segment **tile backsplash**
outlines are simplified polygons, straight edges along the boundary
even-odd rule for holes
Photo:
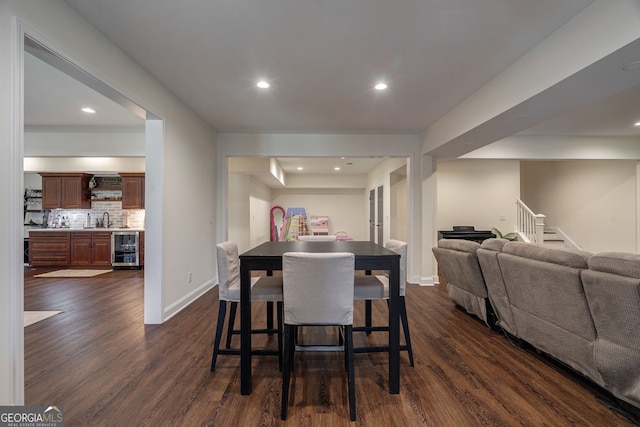
[[[87,220],[87,214],[91,214],[91,227],[95,227],[96,223],[96,219],[102,220],[104,212],[108,212],[111,228],[122,228],[125,224],[125,217],[128,217],[128,224],[129,228],[144,228],[145,224],[145,209],[128,209],[122,210],[120,201],[103,201],[97,202],[93,201],[91,209],[62,209],[50,210],[54,218],[58,216],[68,218],[70,228],[81,228],[85,227]]]

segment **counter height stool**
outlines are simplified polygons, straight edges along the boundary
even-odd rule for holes
[[[281,415],[282,420],[286,420],[289,397],[289,391],[293,359],[296,348],[294,339],[297,326],[341,326],[344,331],[345,364],[347,368],[350,417],[351,421],[356,421],[352,329],[355,255],[351,253],[322,253],[288,252],[283,254],[283,290],[284,312],[284,350]]]
[[[384,299],[389,303],[389,278],[385,275],[355,275],[354,296],[354,300],[365,300],[366,304],[366,326],[362,327],[354,327],[353,331],[364,331],[368,333],[375,331],[389,331],[389,326],[371,326],[371,300]],[[400,293],[400,318],[404,332],[405,344],[400,347],[400,351],[408,351],[410,366],[414,366],[414,362],[409,329],[405,299],[406,283],[407,257],[407,243],[402,241],[390,239],[386,242],[385,247],[399,254],[400,254],[399,295]],[[361,347],[354,350],[357,353],[388,351],[388,347]]]
[[[218,354],[227,354],[240,355],[240,349],[229,349],[231,334],[239,332],[233,330],[237,305],[240,301],[240,266],[237,243],[229,241],[218,243],[216,250],[219,284],[219,309],[211,365],[211,372],[215,371],[215,367]],[[251,301],[277,302],[277,325],[275,329],[268,327],[264,329],[252,329],[251,334],[270,334],[277,333],[278,339],[278,350],[252,350],[252,354],[263,355],[278,355],[279,366],[282,366],[282,276],[267,276],[265,277],[252,277],[251,282]],[[231,310],[228,321],[227,342],[227,348],[219,349],[226,313],[227,301],[231,303]]]

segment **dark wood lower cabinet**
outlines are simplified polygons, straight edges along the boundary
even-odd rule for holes
[[[106,231],[96,232],[87,231],[71,232],[63,231],[41,232],[30,232],[29,243],[29,262],[32,267],[59,266],[111,266],[111,232]]]
[[[31,232],[29,240],[29,264],[35,267],[40,266],[65,266],[70,264],[70,233],[62,232]]]
[[[112,261],[111,258],[111,232],[93,232],[92,264],[95,265],[103,265],[110,266]]]
[[[111,265],[111,236],[110,232],[71,232],[71,260],[70,264],[75,266],[84,265]]]

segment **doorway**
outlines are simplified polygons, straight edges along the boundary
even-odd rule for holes
[[[162,298],[163,280],[161,251],[155,249],[161,247],[162,237],[162,178],[161,150],[164,143],[164,127],[162,119],[142,107],[95,77],[54,49],[49,42],[30,34],[28,29],[19,24],[20,36],[17,40],[16,58],[14,69],[18,89],[13,108],[16,113],[15,152],[20,154],[13,159],[13,168],[16,178],[12,185],[12,193],[17,196],[10,203],[18,221],[22,219],[19,195],[24,194],[24,136],[25,132],[24,87],[24,58],[28,52],[83,84],[136,114],[144,123],[144,147],[147,177],[152,176],[159,184],[153,192],[146,191],[146,208],[154,211],[153,215],[146,215],[145,224],[150,247],[146,254],[146,260],[144,294],[144,323],[162,323],[163,313]],[[24,340],[24,329],[22,328],[24,284],[23,271],[23,256],[15,257],[12,262],[11,274],[15,279],[11,283],[15,300],[15,312],[12,311],[13,325],[20,329],[15,331],[15,343],[12,347],[14,365],[14,401],[19,402],[24,400],[24,374],[23,370],[24,350],[22,344]],[[22,220],[11,237],[18,248],[18,236],[25,234]]]

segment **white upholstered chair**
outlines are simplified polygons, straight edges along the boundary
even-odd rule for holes
[[[302,236],[298,236],[298,241],[312,241],[316,242],[323,241],[334,241],[338,240],[336,235],[300,235]]]
[[[354,422],[356,418],[352,330],[353,316],[353,296],[355,256],[350,253],[320,253],[288,252],[283,255],[284,344],[284,350],[281,419],[286,420],[289,397],[289,389],[295,349],[294,337],[298,326],[318,326],[335,325],[343,327],[344,336],[345,363],[347,368],[350,418]]]
[[[215,371],[215,367],[218,354],[229,354],[240,355],[240,349],[230,349],[231,334],[240,332],[233,329],[238,302],[240,302],[240,264],[237,243],[227,241],[218,244],[216,249],[219,284],[219,304],[218,317],[212,355],[211,371]],[[277,333],[278,339],[278,350],[252,350],[252,354],[278,355],[280,366],[282,362],[282,276],[268,276],[264,277],[253,277],[251,284],[251,301],[277,302],[277,325],[275,329],[267,327],[266,329],[252,329],[251,334],[263,333],[270,334]],[[226,314],[227,302],[231,302],[231,309],[228,321],[227,340],[227,348],[219,349]]]
[[[374,331],[389,331],[388,326],[371,326],[371,301],[379,299],[389,300],[389,278],[385,275],[358,275],[355,277],[354,294],[354,300],[366,300],[366,325],[363,327],[354,327],[353,331],[364,331],[368,333]],[[405,344],[399,348],[403,351],[408,351],[410,365],[414,367],[414,362],[409,329],[405,299],[406,283],[407,257],[407,243],[402,241],[392,239],[386,242],[385,247],[395,252],[400,254],[400,268],[399,281],[400,287],[399,291],[400,295],[400,318],[404,332]],[[356,348],[356,352],[382,351],[386,349],[388,351],[387,347]]]

